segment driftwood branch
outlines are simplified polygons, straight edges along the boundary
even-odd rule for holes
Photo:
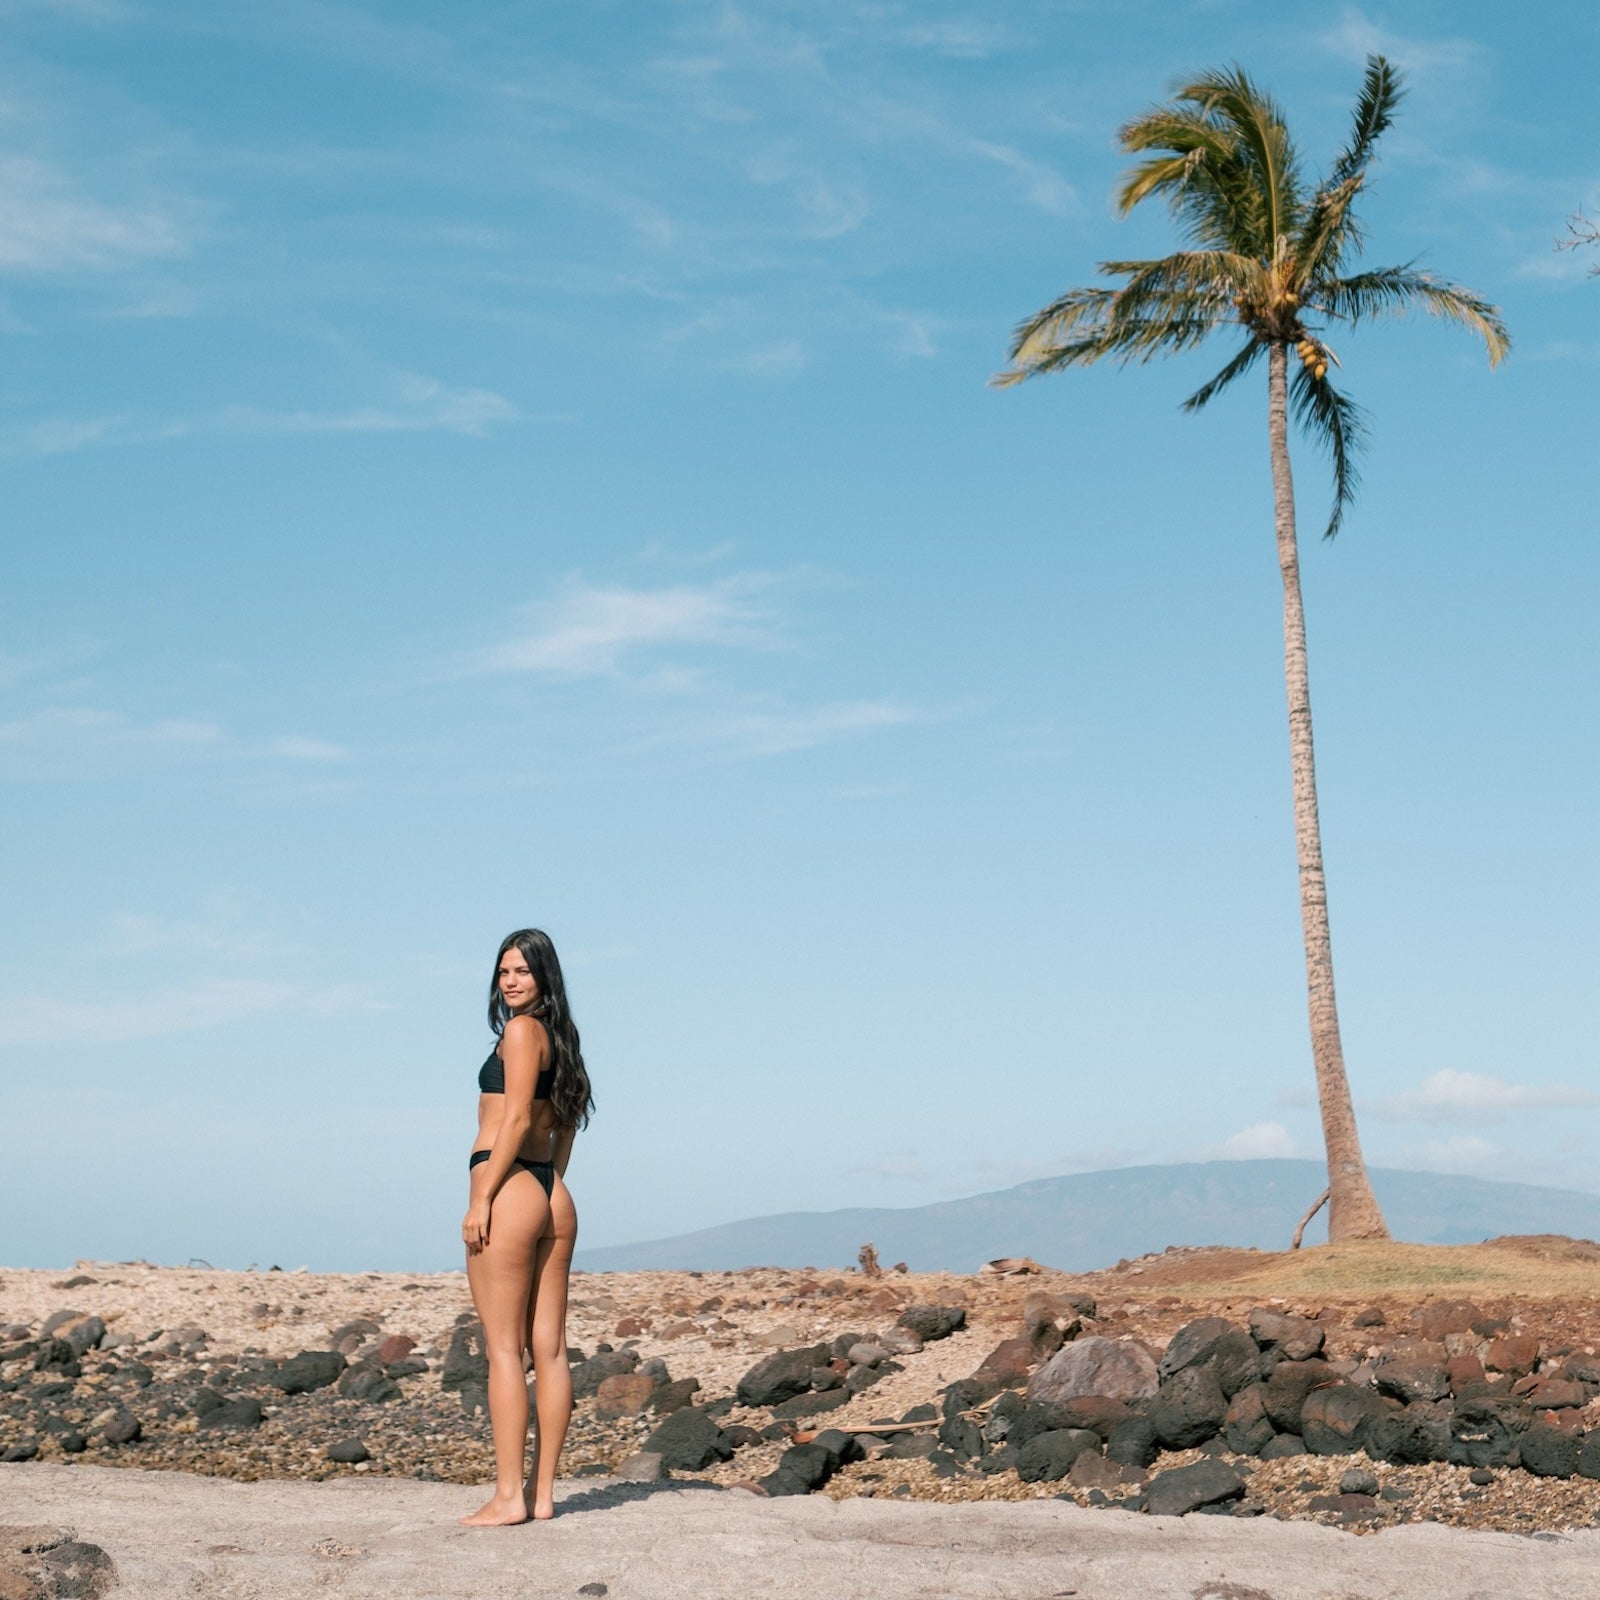
[[[1331,1188],[1326,1188],[1300,1220],[1294,1232],[1290,1249],[1295,1250],[1301,1248],[1302,1240],[1305,1229],[1321,1208],[1330,1200]]]

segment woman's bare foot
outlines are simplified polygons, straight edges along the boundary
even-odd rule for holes
[[[461,1524],[469,1526],[506,1526],[519,1524],[528,1520],[528,1507],[525,1495],[519,1491],[509,1495],[496,1494],[479,1510],[460,1519]]]
[[[535,1499],[531,1501],[531,1514],[532,1520],[550,1520],[555,1514],[553,1498],[542,1500]]]

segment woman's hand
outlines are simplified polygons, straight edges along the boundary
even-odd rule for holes
[[[473,1198],[462,1224],[462,1236],[470,1255],[479,1253],[488,1243],[491,1206],[489,1201]]]

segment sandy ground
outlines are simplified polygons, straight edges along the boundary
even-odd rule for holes
[[[476,1504],[474,1491],[461,1486],[365,1480],[244,1484],[179,1474],[37,1464],[0,1467],[0,1522],[70,1526],[117,1563],[116,1599],[297,1600],[310,1595],[446,1600],[605,1595],[611,1600],[745,1600],[751,1594],[881,1600],[1403,1600],[1600,1600],[1600,1532],[1525,1537],[1416,1525],[1361,1539],[1310,1524],[1207,1517],[1152,1519],[1053,1502],[952,1506],[811,1497],[774,1500],[693,1485],[649,1490],[599,1482],[563,1485],[555,1522],[504,1530],[462,1530],[453,1519]]]

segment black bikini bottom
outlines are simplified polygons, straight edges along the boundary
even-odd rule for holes
[[[554,1172],[553,1162],[531,1161],[518,1157],[513,1159],[511,1171],[520,1170],[529,1172],[541,1184],[548,1198],[553,1192]],[[490,1159],[490,1150],[477,1150],[472,1153],[469,1162],[469,1170]]]

